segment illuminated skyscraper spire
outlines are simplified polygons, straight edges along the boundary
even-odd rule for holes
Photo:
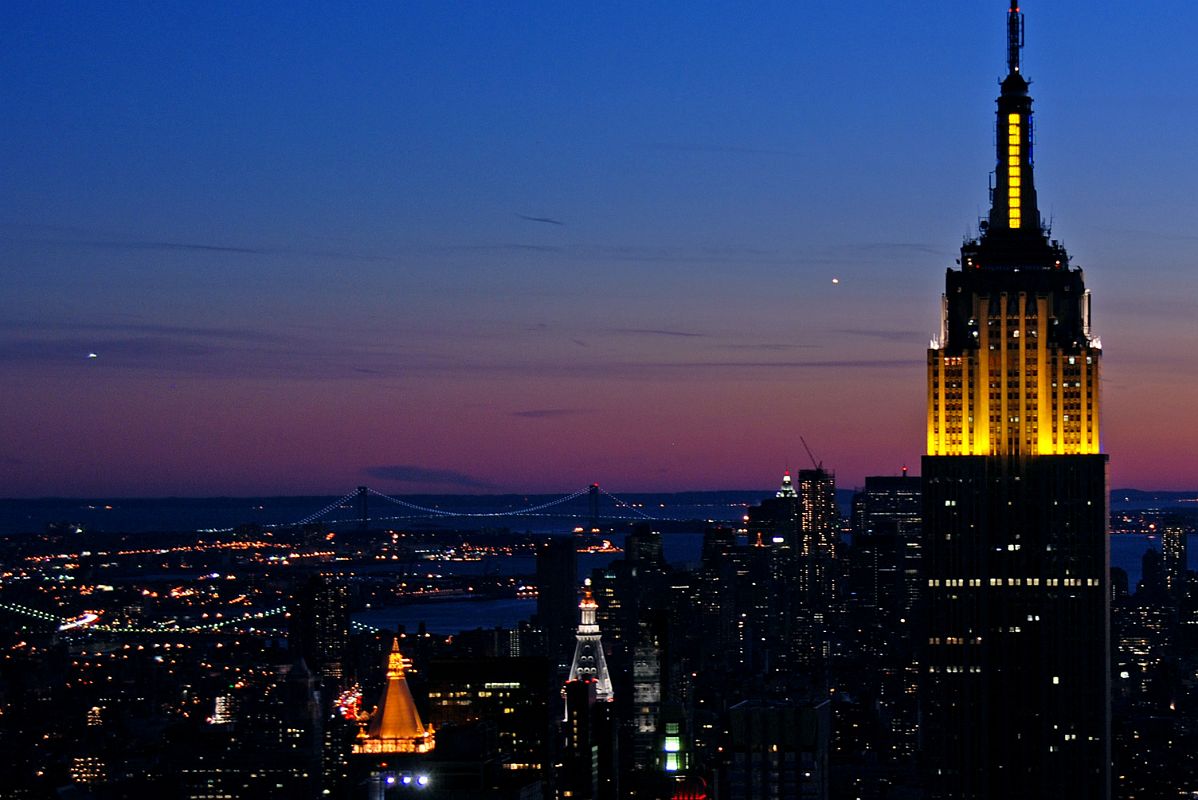
[[[1022,232],[1042,236],[1032,172],[1033,158],[1032,100],[1028,94],[1028,82],[1021,73],[1021,55],[1024,39],[1023,17],[1017,0],[1011,0],[1008,16],[1008,74],[1001,84],[1001,93],[998,99],[996,185],[993,190],[992,207],[988,225],[990,234],[1001,231]]]
[[[779,498],[797,498],[797,492],[794,487],[789,469],[784,472],[781,486],[775,496]]]
[[[920,736],[930,800],[1109,798],[1109,574],[1107,457],[1099,451],[1101,345],[1090,327],[1090,299],[1082,273],[1041,223],[1033,181],[1031,103],[1022,67],[1023,21],[1018,2],[1010,2],[1007,20],[1008,69],[998,100],[998,160],[989,219],[979,224],[980,236],[963,244],[958,267],[947,269],[940,332],[928,352],[928,454],[922,461],[921,611],[926,638],[920,636]]]
[[[581,617],[576,636],[576,648],[569,675],[568,680],[594,681],[596,700],[603,702],[612,700],[614,695],[601,640],[601,634],[596,619],[598,605],[593,596],[591,588],[591,582],[589,578],[584,581],[583,597],[579,605]]]
[[[1066,248],[1050,239],[1040,220],[1033,178],[1031,100],[1020,62],[1024,19],[1014,0],[1008,12],[1008,73],[998,100],[998,161],[989,222],[982,222],[980,238],[963,244],[959,270],[948,270],[940,334],[929,351],[928,453],[932,455],[1042,455],[1093,454],[1099,452],[1099,364],[1102,345],[1090,330],[1090,298],[1080,269],[1071,269]]]

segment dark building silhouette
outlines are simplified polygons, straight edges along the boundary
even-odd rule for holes
[[[574,798],[584,800],[614,800],[618,795],[619,777],[618,773],[617,726],[612,713],[614,705],[596,698],[596,683],[593,679],[569,680],[565,685],[566,717],[562,724],[561,762],[556,783],[556,797],[561,798]]]
[[[576,623],[577,581],[577,560],[575,539],[569,536],[552,536],[538,543],[536,551],[537,620],[545,639],[545,653],[554,672],[564,677],[569,667],[574,644],[574,630]]]
[[[789,672],[796,667],[796,632],[799,624],[810,620],[810,615],[800,583],[806,561],[800,557],[802,508],[799,494],[787,469],[775,497],[764,498],[759,505],[748,508],[745,517],[748,548],[733,548],[734,541],[719,546],[719,529],[708,530],[704,547],[704,564],[712,563],[708,551],[717,545],[725,550],[723,561],[733,568],[721,576],[718,561],[714,562],[712,580],[737,587],[729,596],[736,602],[727,610],[734,616],[729,621],[729,632],[735,634],[735,646],[741,662],[774,672]]]
[[[920,594],[920,570],[922,503],[920,478],[907,476],[905,472],[902,476],[867,476],[865,488],[853,497],[852,546],[847,587],[854,606],[864,612],[862,616],[880,627],[893,631],[911,617]]]
[[[1160,551],[1150,548],[1145,551],[1141,559],[1141,578],[1137,585],[1136,594],[1140,600],[1151,600],[1154,604],[1161,605],[1167,604],[1169,597],[1167,578],[1164,562]]]
[[[928,455],[923,458],[924,538],[927,613],[921,690],[923,753],[932,798],[1109,798],[1110,747],[1108,618],[1107,457],[1099,453],[1099,343],[1090,331],[1089,302],[1082,275],[1040,220],[1033,181],[1031,97],[1020,67],[1022,16],[1013,0],[1008,15],[1008,71],[998,99],[998,158],[991,211],[978,238],[962,246],[960,268],[947,270],[941,331],[928,353]]]
[[[309,578],[295,594],[296,611],[293,624],[293,644],[310,669],[323,678],[338,680],[342,677],[345,655],[349,640],[350,626],[348,610],[348,589],[344,584],[318,574]]]
[[[654,750],[659,734],[662,697],[662,660],[663,654],[661,626],[659,619],[642,619],[638,625],[637,643],[634,647],[631,670],[632,676],[632,701],[630,717],[630,758],[632,767],[639,770],[650,770],[656,763]]]
[[[1116,567],[1112,567],[1110,580],[1111,584],[1110,589],[1112,602],[1129,595],[1129,578],[1126,571],[1121,568]]]
[[[837,543],[839,532],[839,513],[835,497],[835,476],[820,465],[813,469],[799,470],[799,537],[797,557],[797,571],[798,583],[791,631],[792,659],[793,667],[808,676],[813,686],[825,685],[832,615],[837,611],[839,579],[837,557]]]
[[[1198,704],[1192,679],[1198,660],[1198,641],[1186,614],[1189,598],[1170,589],[1170,551],[1176,552],[1179,546],[1168,538],[1169,527],[1182,527],[1183,520],[1174,519],[1167,522],[1162,538],[1163,555],[1151,547],[1144,553],[1142,578],[1134,595],[1118,594],[1112,600],[1113,698],[1112,746],[1114,795],[1120,798],[1173,797],[1192,793],[1198,782],[1198,725]]]
[[[739,800],[826,800],[829,796],[829,748],[831,721],[829,700],[822,699],[812,702],[801,703],[761,700],[745,700],[728,710],[728,764],[719,796]]]
[[[545,664],[543,658],[505,658],[469,658],[434,660],[429,665],[429,722],[436,730],[483,721],[492,724],[496,737],[496,749],[504,761],[506,770],[540,774],[548,765],[549,708],[544,684]]]
[[[248,700],[238,708],[235,722],[214,726],[212,731],[204,731],[184,746],[176,745],[172,767],[178,778],[177,796],[196,799],[214,797],[318,798],[321,784],[320,763],[322,718],[317,701],[316,680],[302,661],[284,668],[262,693]]]
[[[636,567],[640,576],[645,576],[664,573],[667,567],[664,557],[662,534],[654,530],[648,523],[638,523],[626,538],[625,545],[625,559]]]
[[[911,777],[911,765],[917,749],[919,717],[917,694],[919,672],[915,646],[921,593],[922,505],[921,478],[908,476],[905,469],[900,476],[867,476],[865,487],[853,496],[852,545],[847,561],[846,600],[847,628],[859,634],[847,638],[859,669],[843,664],[838,671],[847,689],[877,710],[879,734],[865,749],[876,749],[880,758],[889,765],[889,771]],[[846,720],[838,718],[841,743],[846,738]],[[837,710],[845,709],[845,703],[838,702]]]
[[[763,499],[760,505],[749,508],[746,515],[747,528],[750,545],[758,542],[784,551],[793,557],[799,550],[801,508],[798,492],[794,486],[789,470],[786,469],[779,489],[774,497]]]

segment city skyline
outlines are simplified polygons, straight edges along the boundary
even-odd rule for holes
[[[644,8],[504,14],[486,8],[366,7],[327,21],[314,9],[255,8],[234,19],[204,8],[4,10],[16,45],[0,57],[10,80],[0,93],[15,115],[1,145],[13,159],[0,209],[0,253],[10,275],[0,339],[0,372],[6,383],[0,480],[7,496],[310,493],[372,483],[397,491],[556,491],[598,480],[632,490],[769,487],[782,466],[807,466],[801,434],[845,487],[916,464],[924,445],[923,358],[942,274],[988,204],[984,176],[993,169],[991,116],[1003,50],[993,35],[1003,4],[961,8],[942,1],[863,17],[857,8],[756,7],[747,18],[727,6],[705,5],[686,15]],[[1183,423],[1198,390],[1186,376],[1197,280],[1188,270],[1194,212],[1195,58],[1180,35],[1198,11],[1178,1],[1147,9],[1037,3],[1026,68],[1039,104],[1036,138],[1042,210],[1094,288],[1096,331],[1105,339],[1103,451],[1113,453],[1111,486],[1188,490],[1198,484],[1198,434]]]

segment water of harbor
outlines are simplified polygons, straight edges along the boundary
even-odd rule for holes
[[[356,613],[353,619],[375,627],[397,630],[399,625],[414,633],[422,623],[427,631],[437,634],[452,634],[477,628],[516,628],[520,621],[529,619],[536,609],[535,599],[502,598],[475,600],[434,600],[410,603],[385,609],[371,609]],[[1111,537],[1111,565],[1127,571],[1130,589],[1134,592],[1141,575],[1141,559],[1148,548],[1160,550],[1160,536],[1122,534]],[[681,566],[697,562],[703,537],[697,534],[677,534],[663,538],[667,562]],[[498,565],[479,562],[446,565],[452,568],[465,568],[460,574],[525,574],[532,575],[534,568],[533,558],[507,558]],[[605,566],[614,556],[580,554],[578,573],[580,582],[593,568]],[[1198,535],[1190,535],[1188,543],[1189,568],[1198,571]]]

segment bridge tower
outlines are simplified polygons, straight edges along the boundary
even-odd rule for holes
[[[599,502],[600,488],[598,483],[592,483],[589,488],[588,494],[589,506],[589,527],[592,532],[599,528]]]
[[[367,486],[359,486],[357,489],[357,501],[359,505],[360,517],[360,530],[367,530],[369,526],[369,516],[368,501],[369,491]]]

